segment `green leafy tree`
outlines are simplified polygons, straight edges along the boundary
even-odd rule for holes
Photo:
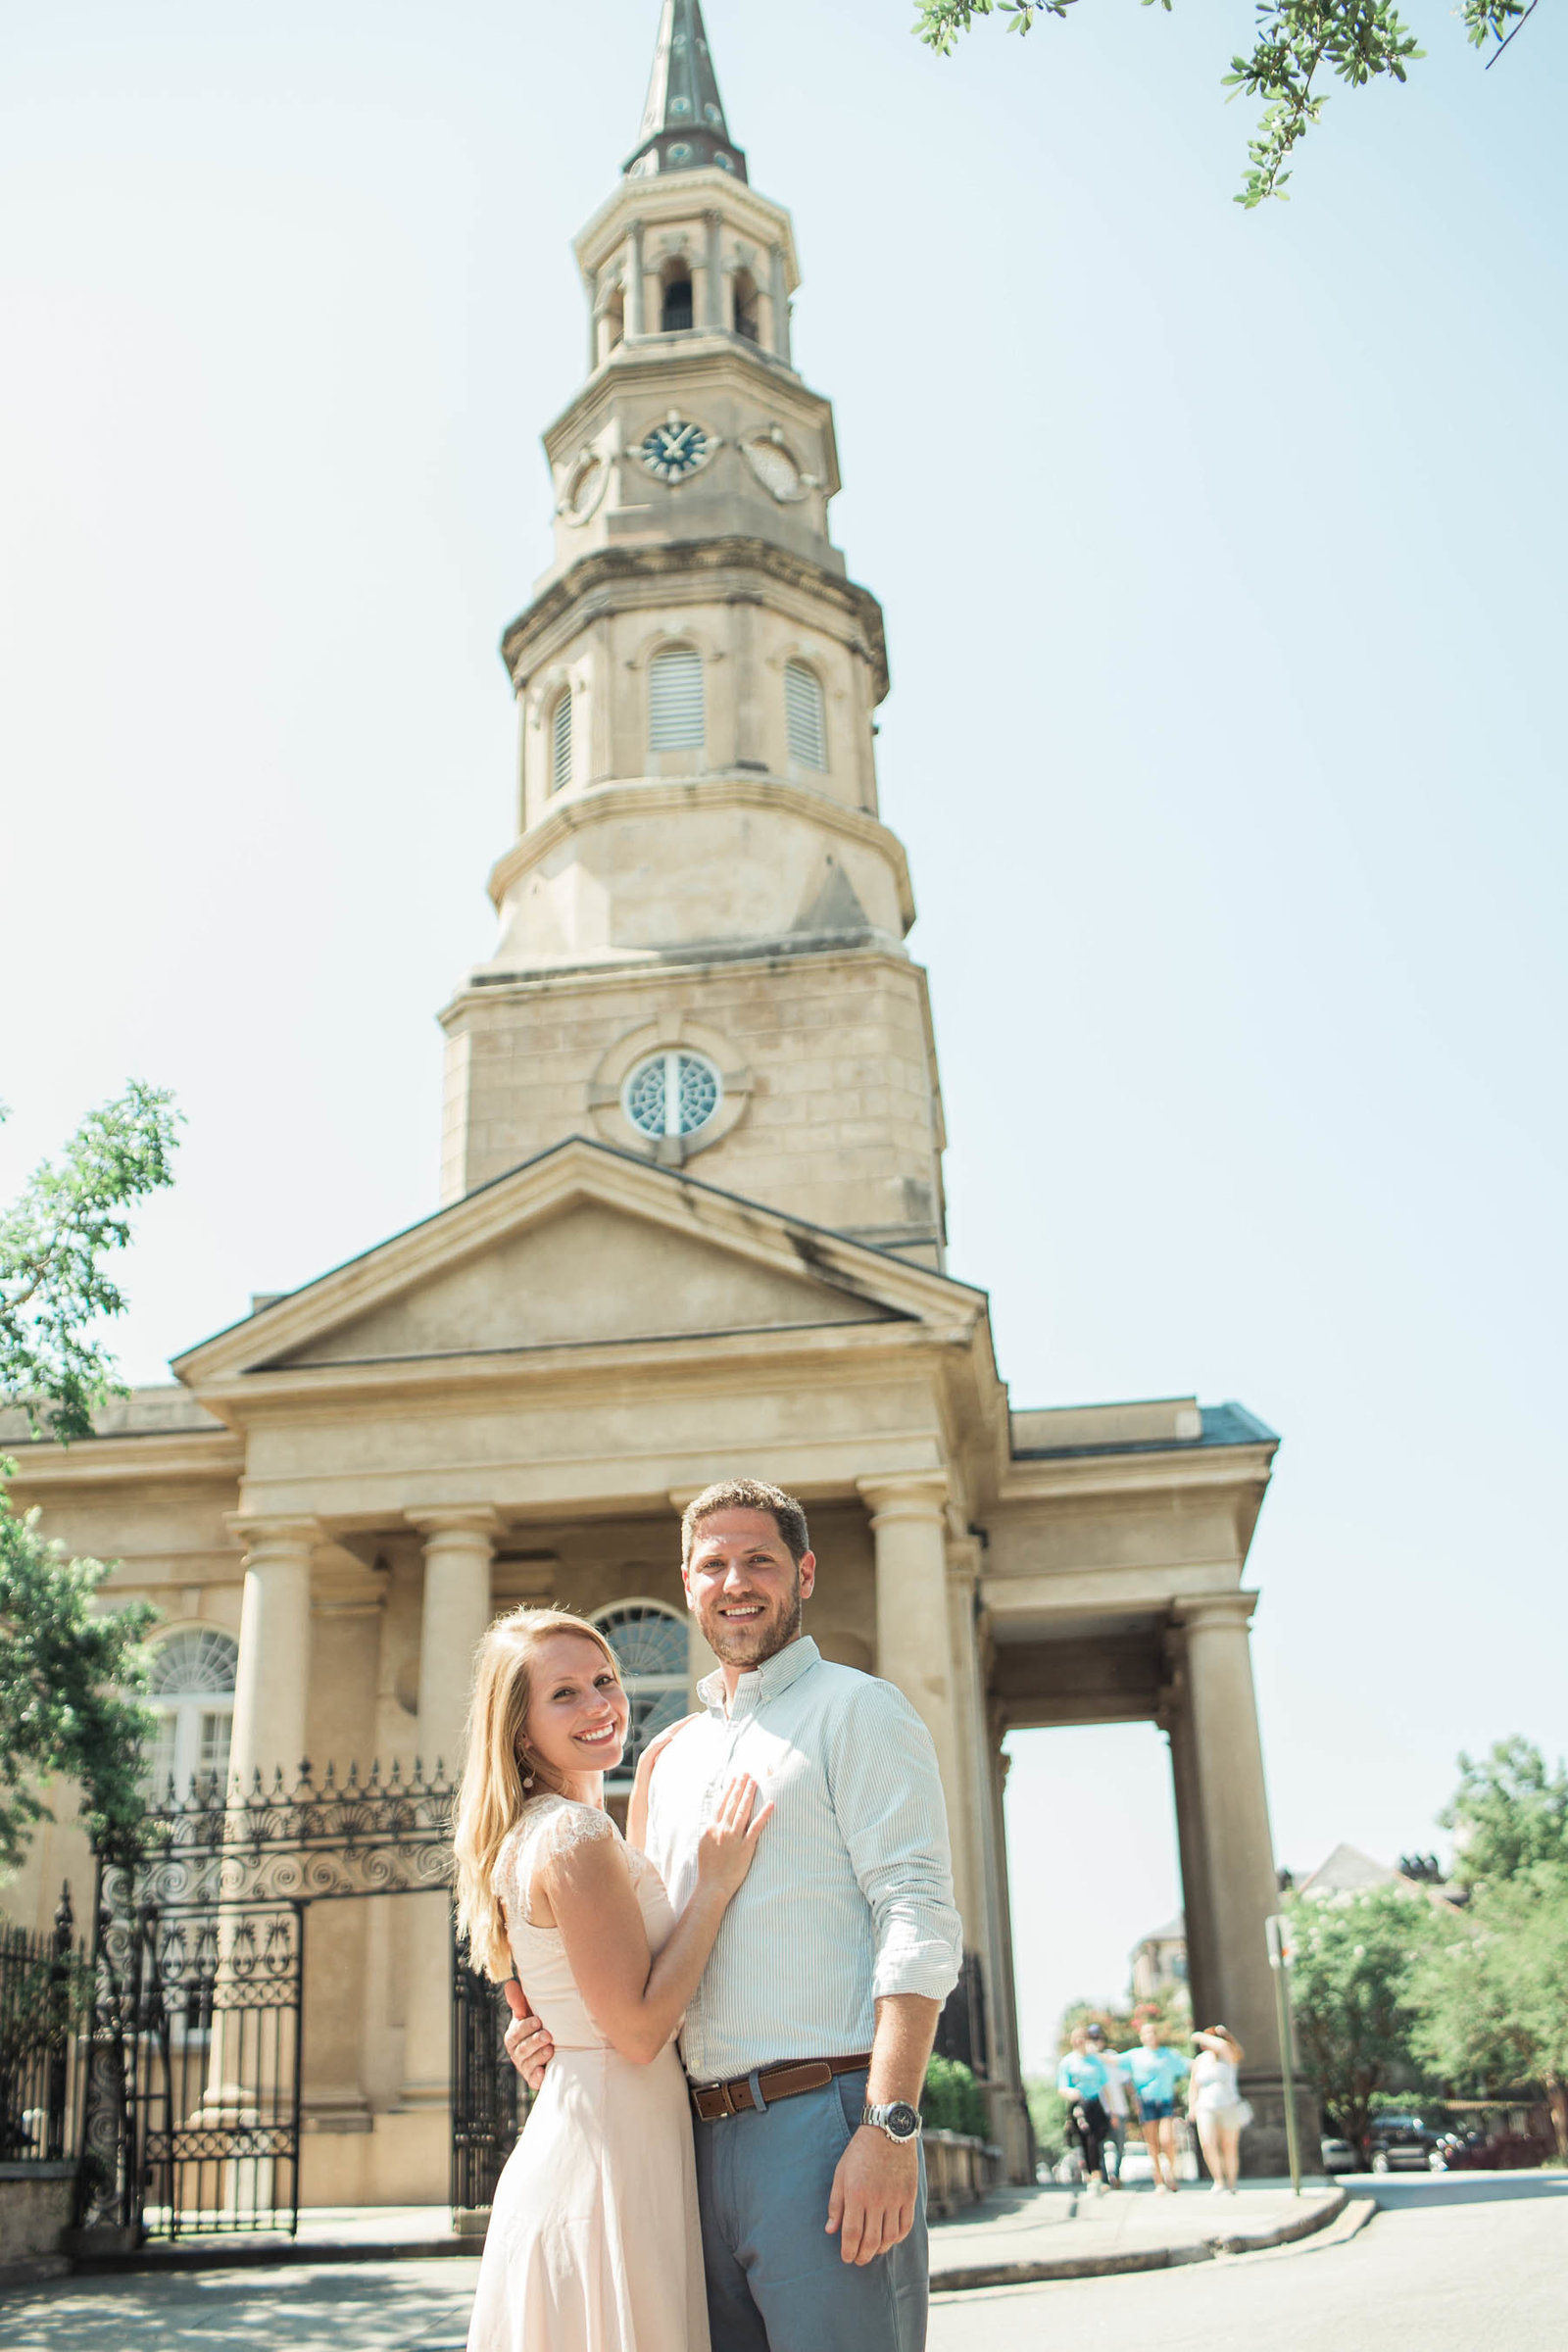
[[[1419,2018],[1413,1977],[1434,1934],[1428,1903],[1389,1886],[1346,1897],[1292,1896],[1287,1902],[1296,1939],[1293,1995],[1298,2048],[1325,2106],[1345,2135],[1364,2148],[1375,2095],[1415,2072],[1414,2037]]]
[[[1474,1892],[1511,1881],[1540,1863],[1568,1868],[1568,1772],[1560,1761],[1551,1772],[1539,1748],[1520,1736],[1495,1742],[1487,1757],[1479,1761],[1460,1753],[1461,1782],[1453,1799],[1438,1820],[1455,1834],[1454,1878]]]
[[[1560,1759],[1553,1770],[1535,1744],[1518,1736],[1496,1742],[1483,1760],[1460,1754],[1461,1785],[1440,1822],[1455,1834],[1455,1876],[1471,1894],[1462,1927],[1437,1964],[1422,1977],[1424,2040],[1432,2060],[1474,2092],[1539,2082],[1544,2087],[1559,2157],[1568,2162],[1568,1773]]]
[[[148,1604],[100,1613],[95,1598],[112,1569],[102,1562],[74,1558],[39,1533],[37,1513],[17,1514],[6,1490],[16,1465],[0,1456],[0,1873],[19,1866],[37,1821],[49,1815],[44,1790],[61,1774],[79,1784],[84,1820],[95,1838],[112,1842],[127,1834],[140,1814],[141,1746],[152,1721],[136,1695],[145,1688],[144,1639],[157,1614]],[[67,1443],[91,1434],[93,1406],[119,1390],[112,1357],[95,1328],[125,1305],[102,1261],[128,1244],[130,1206],[171,1182],[176,1119],[168,1095],[132,1084],[122,1098],[87,1116],[55,1164],[40,1166],[0,1221],[0,1401],[22,1409],[32,1432]]]
[[[170,1185],[178,1119],[168,1094],[131,1083],[120,1099],[87,1115],[55,1163],[46,1162],[31,1175],[16,1204],[0,1213],[0,1398],[24,1408],[34,1431],[67,1442],[91,1435],[93,1407],[118,1389],[112,1359],[95,1327],[122,1312],[126,1303],[102,1263],[130,1241],[127,1211],[150,1193]]]
[[[1234,94],[1263,101],[1264,112],[1249,150],[1249,167],[1238,202],[1250,209],[1271,197],[1285,197],[1292,151],[1321,115],[1328,96],[1322,84],[1335,77],[1354,89],[1381,78],[1404,82],[1408,65],[1424,55],[1390,0],[1257,0],[1253,46],[1249,54],[1235,56],[1222,83]],[[1042,16],[1064,17],[1075,0],[919,0],[914,28],[919,38],[939,53],[949,54],[976,17],[1003,16],[1011,31],[1027,34]],[[1534,11],[1540,0],[1461,0],[1458,14],[1473,46],[1493,46],[1492,64]],[[1174,0],[1159,0],[1168,14]]]

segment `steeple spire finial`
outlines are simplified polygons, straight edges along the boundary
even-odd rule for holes
[[[699,0],[663,0],[652,74],[637,147],[623,169],[627,177],[712,167],[728,171],[744,181],[748,176],[745,156],[730,140]]]

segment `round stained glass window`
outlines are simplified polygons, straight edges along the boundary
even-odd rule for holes
[[[643,1059],[628,1075],[622,1093],[623,1107],[632,1125],[649,1138],[690,1137],[708,1124],[718,1108],[722,1088],[718,1072],[707,1058],[686,1051],[668,1050]]]

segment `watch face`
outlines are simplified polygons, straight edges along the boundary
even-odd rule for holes
[[[673,417],[650,430],[641,445],[641,457],[646,467],[654,476],[666,482],[676,481],[695,470],[710,452],[710,436],[698,425]]]
[[[906,2138],[912,2136],[918,2129],[920,2119],[914,2107],[906,2103],[901,2102],[891,2105],[887,2111],[887,2127],[897,2137]]]

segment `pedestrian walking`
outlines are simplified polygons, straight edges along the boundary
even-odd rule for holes
[[[1160,2028],[1154,2020],[1146,2018],[1141,2027],[1138,2045],[1119,2054],[1130,2079],[1140,2126],[1151,2158],[1156,2194],[1176,2192],[1176,2104],[1179,2087],[1192,2069],[1186,2055],[1160,2039]]]
[[[1090,2052],[1100,2060],[1107,2075],[1102,2099],[1109,2121],[1109,2135],[1105,2148],[1108,2172],[1118,2189],[1122,2183],[1122,2167],[1129,2111],[1127,2074],[1120,2056],[1111,2048],[1103,2027],[1092,2022],[1086,2029]]]
[[[1235,2194],[1238,2180],[1240,2134],[1252,2118],[1252,2108],[1241,2095],[1238,2071],[1245,2055],[1242,2045],[1223,2024],[1193,2034],[1200,2048],[1189,2078],[1188,2112],[1197,2125],[1203,2155],[1211,2176],[1212,2193]]]
[[[1104,2188],[1104,2146],[1109,2131],[1109,2116],[1102,2100],[1107,2081],[1105,2065],[1090,2050],[1088,2031],[1082,2024],[1071,2030],[1069,2047],[1058,2064],[1057,2089],[1069,2102],[1069,2129],[1081,2155],[1091,2194],[1099,2195]]]

